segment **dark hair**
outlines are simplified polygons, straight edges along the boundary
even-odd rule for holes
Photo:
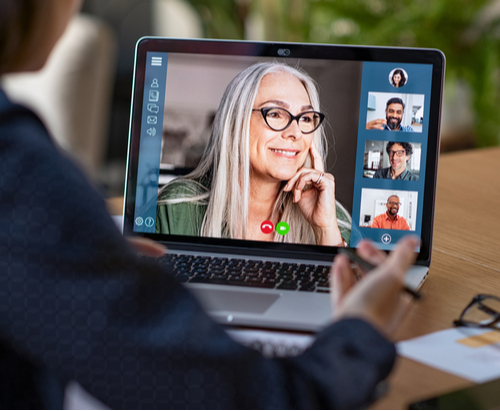
[[[402,146],[404,149],[406,153],[406,155],[412,155],[413,153],[413,147],[411,143],[405,142],[401,142],[389,141],[386,146],[386,151],[388,155],[390,150],[390,149],[394,144],[398,144]]]
[[[401,104],[403,108],[403,112],[405,108],[405,106],[402,99],[397,97],[394,97],[388,100],[386,105],[386,109],[392,104]]]
[[[47,8],[52,6],[51,2],[44,0],[0,0],[0,74],[15,70],[29,55],[32,51],[33,44],[36,40],[36,35],[42,28],[44,12]]]
[[[405,85],[406,81],[406,77],[404,71],[401,69],[398,69],[394,70],[391,80],[393,85],[395,86],[394,77],[394,75],[399,74],[400,74],[401,78],[400,82],[398,87],[401,87]]]

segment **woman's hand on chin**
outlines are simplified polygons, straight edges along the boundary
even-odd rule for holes
[[[313,164],[312,168],[302,167],[287,183],[284,187],[284,191],[288,192],[292,192],[295,204],[297,203],[302,213],[313,229],[316,239],[317,245],[327,245],[334,246],[344,244],[337,224],[336,213],[335,186],[335,180],[333,174],[325,173],[323,162],[321,156],[313,143],[310,148],[310,152]]]

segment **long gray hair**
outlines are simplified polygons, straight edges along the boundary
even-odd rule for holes
[[[250,194],[250,158],[249,154],[250,120],[255,99],[258,93],[262,77],[272,73],[289,73],[300,80],[309,96],[310,102],[314,110],[320,111],[319,94],[314,80],[306,73],[299,69],[277,62],[260,62],[249,67],[238,74],[227,87],[221,100],[215,119],[211,135],[200,164],[193,172],[170,183],[163,187],[159,195],[167,191],[171,185],[180,180],[192,192],[180,198],[159,200],[157,205],[190,202],[208,205],[201,227],[201,236],[246,239]],[[278,216],[280,220],[287,221],[293,229],[285,236],[275,234],[274,241],[297,243],[315,243],[314,235],[311,227],[302,214],[297,204],[293,203],[293,194],[280,190],[275,203],[273,214]],[[323,125],[314,132],[314,141],[319,152],[324,160],[326,159],[326,138]],[[338,221],[338,224],[350,229],[350,221]],[[310,155],[303,166],[310,167],[312,163]],[[209,188],[201,182],[209,182]],[[348,212],[343,209],[348,217]]]

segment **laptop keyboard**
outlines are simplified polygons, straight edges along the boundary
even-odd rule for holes
[[[218,284],[287,290],[295,290],[307,292],[329,292],[329,265],[316,265],[285,263],[267,261],[184,255],[168,254],[158,260],[172,271],[180,282]]]

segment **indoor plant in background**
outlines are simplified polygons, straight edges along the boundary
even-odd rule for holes
[[[477,147],[499,145],[500,130],[500,0],[216,0],[188,0],[199,13],[203,21],[205,36],[213,38],[251,39],[281,41],[299,41],[344,44],[365,44],[376,45],[437,48],[443,51],[447,57],[446,88],[447,99],[455,106],[452,115],[454,123],[461,124],[468,107],[472,108],[471,122],[468,133]],[[457,101],[463,99],[470,95],[470,101]]]

